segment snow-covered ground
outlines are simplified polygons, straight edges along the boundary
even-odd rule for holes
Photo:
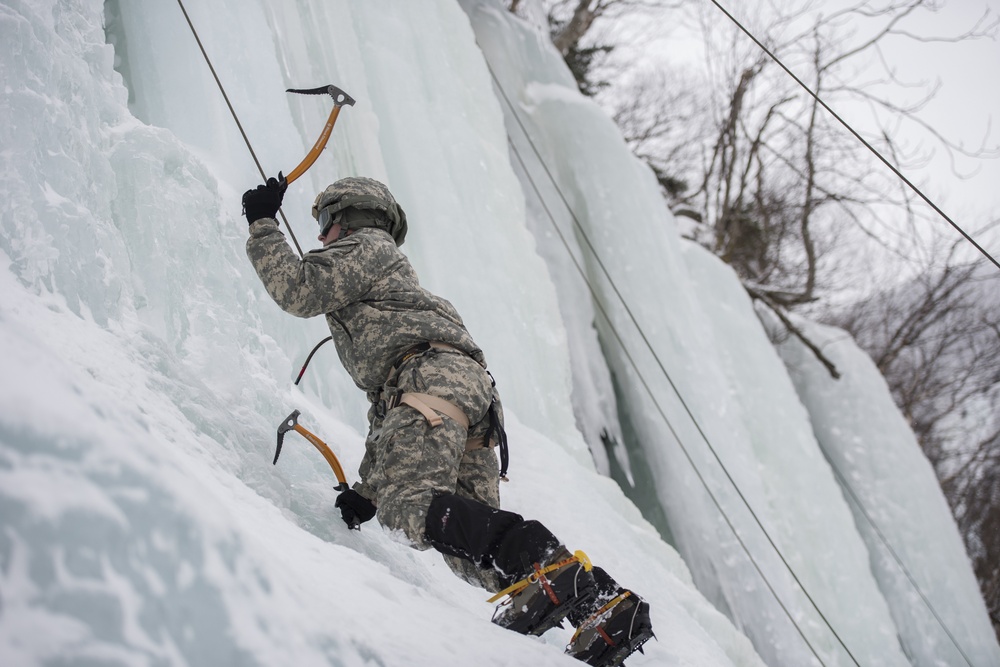
[[[842,467],[911,569],[933,568],[950,585],[925,590],[976,666],[1000,661],[965,555],[932,477],[911,475],[922,460],[904,425],[855,418],[855,408],[821,398],[827,379],[786,371],[730,271],[701,249],[681,243],[648,175],[628,153],[609,120],[579,94],[547,42],[491,2],[297,2],[222,0],[184,3],[267,174],[294,168],[321,130],[330,102],[284,94],[284,88],[337,84],[359,101],[342,113],[327,151],[286,196],[284,211],[304,248],[315,246],[310,207],[314,193],[338,177],[359,173],[386,181],[409,215],[406,250],[427,287],[454,302],[485,352],[504,398],[512,449],[511,482],[502,488],[505,507],[537,519],[650,600],[657,637],[628,665],[805,665],[854,665],[778,558],[704,441],[709,441],[789,564],[857,661],[864,665],[965,664],[879,555],[824,459],[858,460],[828,433],[855,427],[891,460],[917,462],[869,476]],[[316,356],[300,389],[291,380],[325,326],[283,315],[264,293],[244,256],[240,194],[261,180],[178,6],[154,0],[5,0],[0,6],[0,202],[0,665],[340,665],[579,664],[562,655],[570,628],[527,639],[492,626],[487,593],[456,579],[435,552],[416,552],[392,540],[373,522],[352,533],[336,518],[331,470],[303,439],[288,435],[279,465],[271,466],[276,427],[292,409],[335,450],[352,480],[363,450],[365,402],[327,347]],[[600,431],[628,444],[610,455],[627,470],[640,451],[677,545],[669,546],[610,478]],[[659,414],[660,407],[766,577],[758,575]],[[610,318],[599,314],[533,189],[531,175]],[[582,224],[577,230],[523,137],[521,119]],[[878,378],[859,372],[855,389],[873,405],[888,396]],[[704,432],[703,439],[660,370],[662,363]],[[619,424],[612,374],[631,420]],[[769,584],[795,619],[812,649],[776,604]],[[638,361],[637,373],[617,342],[615,330]],[[495,88],[483,52],[514,107]],[[633,316],[657,353],[645,348]]]

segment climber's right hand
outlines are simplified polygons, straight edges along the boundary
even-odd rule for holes
[[[279,172],[278,178],[270,177],[266,183],[245,192],[242,199],[243,210],[249,225],[261,218],[274,218],[281,205],[288,183],[284,176]]]
[[[349,528],[354,529],[360,529],[361,524],[373,518],[376,513],[376,507],[371,501],[352,489],[350,489],[339,494],[334,505],[341,510],[342,518]]]

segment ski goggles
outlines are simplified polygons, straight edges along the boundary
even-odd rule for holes
[[[345,196],[328,204],[322,209],[321,209],[316,217],[321,230],[321,234],[325,236],[333,225],[342,221],[343,217],[342,211],[353,206],[363,203],[367,203],[372,201],[372,197],[365,195],[357,195],[355,196]]]
[[[343,209],[335,203],[322,209],[319,213],[317,218],[320,229],[321,236],[326,236],[339,217],[337,214]]]

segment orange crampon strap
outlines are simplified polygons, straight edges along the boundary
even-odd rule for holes
[[[547,591],[551,596],[551,590],[547,585],[547,580],[544,575],[561,568],[574,562],[579,562],[588,573],[592,570],[592,564],[589,558],[583,551],[577,550],[572,557],[552,564],[542,569],[535,563],[535,571],[526,578],[515,583],[499,592],[490,598],[487,602],[494,603],[506,595],[513,596],[533,584],[542,581]]]
[[[579,636],[579,635],[604,614],[626,598],[632,595],[631,591],[626,590],[608,602],[595,612],[578,627],[570,641],[571,645]],[[597,629],[611,646],[615,644],[601,629]]]

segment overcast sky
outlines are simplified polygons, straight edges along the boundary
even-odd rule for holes
[[[884,40],[886,59],[905,81],[941,81],[937,96],[920,113],[921,117],[947,137],[971,149],[979,146],[987,134],[989,146],[1000,147],[1000,42],[996,39],[967,40],[960,43],[931,43],[902,38]],[[963,228],[970,232],[1000,218],[1000,157],[989,160],[958,159],[957,167],[963,175],[975,174],[964,179],[954,174],[944,150],[939,149],[927,168],[903,171],[907,177],[922,187],[929,196]],[[928,36],[955,36],[972,27],[988,8],[995,19],[1000,13],[1000,0],[939,0],[943,7],[939,12],[917,11],[903,24],[913,32]],[[657,49],[642,47],[645,54],[668,53],[671,63],[701,57],[697,36],[685,40],[685,32],[671,21],[646,21],[633,29],[644,34],[625,38],[627,43],[642,44],[656,33],[664,34]],[[749,26],[758,23],[773,0],[721,0],[721,4]],[[976,239],[995,256],[1000,256],[1000,230],[994,230],[987,236]],[[851,123],[865,123],[867,114],[833,108]],[[707,0],[703,0],[709,17],[717,12],[719,23],[728,23],[728,19]],[[820,4],[825,10],[835,5],[837,0]],[[856,141],[845,130],[844,141]],[[948,223],[941,219],[941,224],[951,233]],[[618,26],[627,35],[630,28]],[[880,6],[884,1],[874,0],[873,4]]]
[[[1000,41],[984,39],[956,44],[931,44],[900,40],[897,51],[901,66],[911,70],[915,77],[924,72],[941,80],[941,89],[937,96],[921,114],[924,119],[966,143],[969,148],[978,145],[986,131],[992,127],[990,134],[992,146],[1000,145]],[[982,160],[980,172],[966,182],[951,175],[944,159],[935,165],[945,209],[952,217],[967,216],[993,220],[1000,218],[997,207],[1000,202],[1000,159]],[[1000,13],[1000,0],[945,0],[943,9],[935,15],[927,15],[914,25],[930,33],[936,29],[956,32],[973,23],[988,6],[996,16]],[[993,235],[990,248],[995,255],[1000,254],[1000,244]],[[963,169],[973,168],[971,162],[963,160]]]

